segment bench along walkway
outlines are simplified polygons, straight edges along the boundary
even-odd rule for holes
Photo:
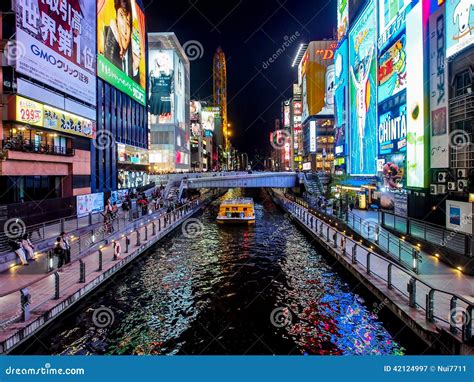
[[[194,200],[171,212],[152,217],[147,216],[145,220],[135,223],[134,228],[127,227],[123,230],[114,234],[97,248],[89,251],[87,255],[63,267],[61,271],[54,270],[28,285],[23,285],[23,289],[0,295],[0,323],[1,327],[0,336],[0,354],[7,352],[25,339],[32,335],[85,295],[98,286],[185,221],[183,231],[193,236],[197,223],[192,219],[186,220],[199,210],[204,202],[200,200]]]
[[[474,299],[463,297],[453,285],[453,275],[442,273],[432,275],[426,280],[425,276],[406,269],[388,258],[373,252],[370,248],[355,240],[343,232],[339,231],[338,227],[316,216],[300,205],[286,198],[280,194],[273,194],[275,201],[283,208],[289,212],[291,216],[336,258],[338,262],[353,274],[368,289],[388,307],[409,327],[430,346],[438,349],[441,353],[458,354],[474,354],[473,341],[473,315]],[[466,288],[472,288],[472,279]]]

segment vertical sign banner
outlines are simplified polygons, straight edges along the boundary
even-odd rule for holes
[[[348,21],[349,15],[349,0],[337,0],[337,35],[338,41],[342,40],[346,34],[348,29],[349,19]]]
[[[348,44],[346,39],[338,48],[335,54],[335,92],[334,96],[335,102],[335,156],[341,156],[345,155],[345,139],[347,122],[348,90],[348,77],[349,73],[348,68]]]
[[[376,109],[377,105],[376,94],[376,60],[376,15],[374,1],[371,1],[361,15],[352,29],[349,38],[350,86],[350,132],[349,137],[350,141],[350,174],[355,175],[372,175],[376,173],[377,142],[376,133]]]
[[[425,158],[425,141],[426,139],[424,131],[425,127],[424,98],[424,65],[423,60],[418,58],[423,57],[423,36],[422,13],[422,5],[420,1],[411,11],[406,17],[407,57],[407,81],[410,85],[407,89],[407,187],[420,188],[426,187],[426,181],[427,177],[425,173],[427,169]]]
[[[472,0],[446,0],[446,56],[449,58],[469,47],[474,44],[474,4]]]
[[[406,38],[405,33],[398,37],[394,42],[379,58],[378,73],[378,103],[396,94],[406,88]]]
[[[16,71],[30,77],[69,95],[72,95],[92,105],[96,105],[96,40],[95,36],[96,22],[95,12],[96,6],[95,1],[61,0],[63,1],[16,0],[16,40],[17,48],[21,53],[16,61]]]
[[[429,39],[430,61],[430,105],[431,139],[431,148],[430,152],[431,158],[431,168],[449,168],[449,146],[448,123],[448,91],[447,87],[448,81],[445,48],[445,14],[444,7],[441,7],[431,15],[429,21]]]
[[[146,83],[145,62],[145,17],[143,11],[136,0],[125,1],[103,0],[97,0],[97,42],[98,64],[98,75],[103,79],[141,104],[146,105],[145,94]],[[93,3],[93,0],[88,0],[83,3]]]
[[[148,53],[149,83],[149,111],[151,116],[150,120],[151,124],[156,124],[173,123],[176,117],[175,106],[175,83],[177,83],[174,78],[175,77],[174,64],[174,54],[173,50],[165,50],[150,48]]]

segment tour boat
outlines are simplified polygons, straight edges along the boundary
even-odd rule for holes
[[[254,202],[252,198],[231,198],[233,199],[228,199],[222,202],[220,206],[219,211],[217,218],[217,222],[220,224],[242,223],[251,224],[255,224],[255,219]]]

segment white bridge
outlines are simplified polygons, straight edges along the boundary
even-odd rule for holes
[[[206,176],[189,177],[182,180],[182,184],[183,188],[199,189],[204,188],[290,188],[296,186],[298,179],[296,172],[255,172],[253,173],[224,173],[206,174]]]

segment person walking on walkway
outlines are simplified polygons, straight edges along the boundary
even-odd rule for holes
[[[53,251],[54,255],[58,258],[58,270],[61,271],[61,269],[64,263],[64,252],[61,243],[61,237],[57,237],[57,238],[54,244]]]
[[[26,233],[22,236],[21,244],[25,252],[28,256],[27,256],[29,260],[31,260],[35,261],[34,246],[31,242]]]
[[[64,264],[66,264],[70,263],[71,259],[71,248],[69,239],[69,235],[64,232],[61,232],[60,236],[61,238],[61,246],[64,252]]]

